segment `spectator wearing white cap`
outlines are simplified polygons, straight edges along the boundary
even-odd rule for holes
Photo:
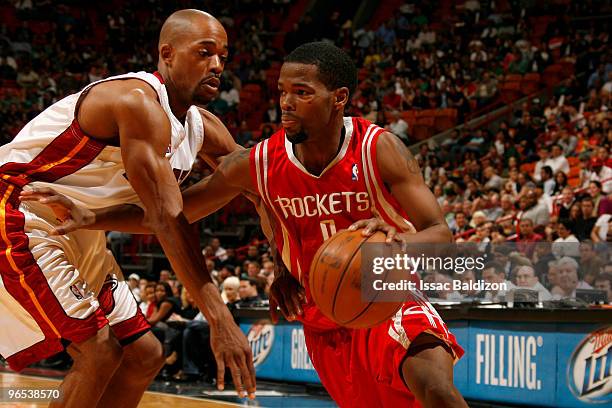
[[[141,302],[141,295],[139,285],[140,281],[140,277],[137,273],[133,273],[129,275],[128,280],[128,285],[137,302]]]

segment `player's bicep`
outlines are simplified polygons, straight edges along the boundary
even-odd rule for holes
[[[115,115],[120,135],[121,151],[127,178],[144,205],[148,217],[158,218],[167,215],[176,216],[182,211],[182,201],[179,188],[170,165],[164,154],[165,148],[170,140],[171,129],[169,121],[165,113],[156,101],[134,90],[130,95],[124,96],[117,106]]]
[[[418,231],[445,222],[442,212],[434,195],[425,183],[419,166],[415,158],[401,141],[393,134],[385,132],[377,140],[377,161],[380,173],[384,183],[389,186],[391,193],[398,201],[410,220]]]

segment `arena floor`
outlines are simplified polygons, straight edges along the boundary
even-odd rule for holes
[[[270,407],[336,407],[332,400],[319,390],[310,391],[306,387],[258,382],[258,396],[255,401],[241,400],[236,397],[233,389],[221,392],[209,385],[200,383],[180,384],[171,382],[155,381],[145,394],[139,406],[143,408],[166,408],[170,405],[174,408],[207,408],[247,406]],[[57,372],[46,370],[45,373],[28,371],[29,374],[18,374],[6,371],[0,373],[0,388],[27,389],[45,389],[54,388],[60,383],[61,379],[56,377]],[[0,402],[0,407],[17,407],[22,408],[37,407],[47,407],[47,403],[19,403],[4,400]]]
[[[214,408],[247,406],[277,408],[327,408],[336,406],[322,388],[283,384],[258,381],[257,399],[253,401],[237,399],[233,390],[217,391],[213,386],[203,383],[181,383],[161,381],[156,380],[145,394],[138,407],[145,408],[204,408]],[[0,389],[14,388],[45,389],[55,388],[61,382],[62,371],[41,369],[28,369],[24,371],[28,374],[19,374],[9,371],[5,368],[0,367]],[[0,407],[31,408],[47,407],[48,403],[17,403],[13,401],[0,400]],[[473,401],[467,401],[470,408],[515,408],[516,406]]]

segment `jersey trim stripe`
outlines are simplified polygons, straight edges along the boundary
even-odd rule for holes
[[[104,148],[105,144],[94,140],[85,135],[75,119],[68,128],[54,139],[35,157],[29,162],[22,163],[8,162],[0,167],[0,173],[7,182],[20,188],[34,181],[53,182],[77,171],[91,162]]]
[[[365,147],[366,151],[364,165],[368,167],[369,178],[376,194],[375,199],[379,205],[377,205],[381,216],[388,222],[391,221],[398,228],[404,231],[415,231],[415,230],[411,223],[398,213],[398,212],[386,199],[379,181],[379,177],[377,173],[376,168],[373,163],[376,153],[372,145],[385,130],[375,126],[375,130],[368,135],[364,140]]]
[[[37,299],[32,289],[26,281],[24,272],[18,267],[12,255],[13,245],[7,235],[6,210],[8,199],[14,191],[14,186],[9,185],[6,189],[3,197],[0,203],[0,235],[4,244],[4,257],[13,271],[17,273],[19,280],[19,284],[27,294],[30,300],[38,313],[47,325],[50,330],[57,339],[61,338],[59,331],[51,321]],[[44,332],[46,336],[50,335],[48,330]],[[5,280],[3,279],[5,286],[9,286]]]
[[[258,144],[255,156],[258,181],[258,186],[260,189],[260,193],[265,204],[272,209],[276,219],[280,224],[281,231],[283,238],[283,243],[281,253],[281,257],[285,265],[290,273],[292,270],[292,261],[290,244],[288,232],[280,215],[277,211],[269,195],[268,186],[268,145],[269,139],[267,139],[263,142]],[[260,179],[260,171],[264,174]]]

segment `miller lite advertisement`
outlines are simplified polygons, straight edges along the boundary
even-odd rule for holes
[[[590,333],[576,348],[571,356],[568,366],[567,381],[571,391],[576,398],[583,402],[595,404],[612,404],[612,326],[609,326]]]

